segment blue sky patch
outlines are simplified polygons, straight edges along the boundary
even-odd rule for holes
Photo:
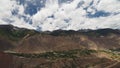
[[[90,13],[89,12],[87,16],[90,18],[102,17],[106,17],[111,15],[111,13],[103,11],[96,11],[94,14]]]

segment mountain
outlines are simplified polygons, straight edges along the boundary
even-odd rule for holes
[[[44,32],[39,32],[32,30],[30,30],[22,28],[15,27],[11,25],[4,25],[0,26],[0,34],[1,42],[0,44],[3,44],[5,46],[6,44],[10,44],[11,43],[10,47],[13,43],[13,46],[17,47],[18,52],[25,52],[23,53],[28,52],[29,54],[29,50],[31,52],[35,52],[39,51],[40,52],[46,50],[44,51],[59,50],[70,50],[74,48],[74,49],[81,48],[81,47],[84,48],[84,47],[89,49],[91,48],[96,50],[103,49],[115,49],[120,48],[119,39],[120,34],[120,30],[107,29],[91,30],[87,29],[89,30],[81,30],[77,31],[69,30],[70,31],[62,30],[58,30],[51,32],[48,31]],[[7,41],[4,41],[5,40]],[[8,48],[8,45],[7,46]]]
[[[0,57],[1,55],[0,61],[3,61],[6,65],[0,63],[0,67],[4,67],[8,64],[10,66],[9,68],[52,68],[90,68],[88,67],[97,68],[103,68],[107,67],[114,68],[119,68],[120,66],[120,43],[119,44],[120,38],[120,30],[116,29],[107,29],[89,30],[91,29],[75,31],[73,30],[65,31],[67,30],[57,30],[52,32],[48,31],[44,32],[39,32],[32,30],[27,30],[29,29],[15,27],[11,25],[0,25]],[[12,61],[11,62],[11,63],[8,62]],[[4,60],[7,59],[9,60]]]
[[[120,0],[66,0],[0,0],[0,54],[0,68],[120,68]]]
[[[107,28],[116,29],[120,29],[120,8],[120,1],[118,0],[110,0],[108,3],[107,0],[88,0],[90,1],[84,0],[5,0],[7,1],[1,0],[0,2],[0,6],[1,6],[5,5],[6,6],[0,8],[0,24],[10,24],[18,27],[32,29],[39,31],[48,31],[61,30],[59,29],[66,30],[72,30],[89,29],[103,29]],[[8,4],[6,5],[4,4]]]

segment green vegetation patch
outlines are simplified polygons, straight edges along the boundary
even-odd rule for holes
[[[74,58],[83,57],[87,57],[91,55],[91,56],[96,53],[102,53],[100,52],[106,53],[110,55],[112,59],[119,60],[120,60],[120,54],[117,52],[116,52],[109,50],[97,50],[99,51],[95,50],[83,49],[74,49],[76,50],[62,51],[55,51],[42,53],[37,54],[39,53],[22,53],[8,52],[8,53],[19,57],[30,58],[43,58],[52,59],[65,58]]]
[[[96,53],[96,51],[95,50],[91,50],[83,49],[85,50],[77,49],[76,50],[62,51],[57,51],[42,53],[38,54],[34,54],[22,53],[9,53],[15,55],[16,56],[30,58],[46,58],[50,59],[63,58],[77,58],[77,57],[91,55],[92,53]]]
[[[118,50],[116,51],[117,50],[113,50],[109,49],[111,50],[101,50],[98,52],[102,52],[106,53],[110,55],[112,59],[120,61],[120,54]]]

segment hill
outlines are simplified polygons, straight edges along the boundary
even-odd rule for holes
[[[11,25],[0,25],[0,50],[2,53],[0,54],[4,55],[3,53],[7,54],[11,56],[12,54],[12,59],[14,59],[10,62],[13,62],[15,68],[65,68],[63,67],[70,68],[90,68],[88,67],[97,68],[106,68],[104,67],[119,68],[120,66],[120,41],[120,30],[114,29],[108,29],[90,30],[83,30],[75,31],[71,30],[67,31],[63,30],[57,30],[52,32],[48,31],[44,32],[39,32],[22,28],[18,28]],[[0,66],[1,68],[1,64]]]

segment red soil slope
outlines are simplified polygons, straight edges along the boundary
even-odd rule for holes
[[[12,60],[13,62],[13,57],[11,55],[3,53],[4,52],[0,52],[0,68],[13,68],[13,63]]]

